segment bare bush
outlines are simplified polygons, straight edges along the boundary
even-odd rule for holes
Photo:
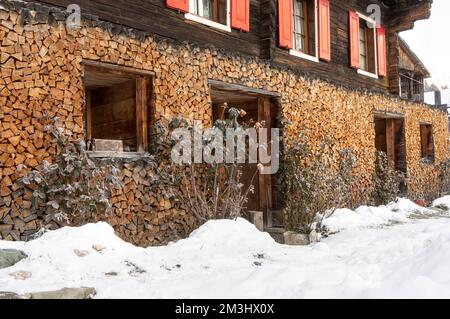
[[[176,142],[173,138],[172,133],[179,128],[189,129],[193,136],[193,128],[190,128],[187,121],[181,118],[175,118],[170,121],[160,121],[157,126],[156,145],[159,155],[159,161],[166,163],[165,167],[159,172],[167,185],[171,184],[174,190],[176,189],[176,196],[186,210],[193,214],[201,224],[209,220],[220,219],[234,219],[243,215],[247,205],[249,194],[254,191],[252,184],[246,185],[242,184],[243,165],[232,163],[197,164],[193,163],[177,164],[172,162],[170,158],[172,149]],[[244,111],[234,108],[228,108],[229,118],[225,120],[219,120],[213,125],[224,133],[229,128],[238,128],[238,118],[245,115]],[[257,177],[259,171],[255,168],[252,181]],[[204,140],[205,144],[209,142]]]

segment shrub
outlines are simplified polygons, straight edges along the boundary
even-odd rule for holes
[[[308,234],[314,231],[323,231],[322,223],[325,218],[331,216],[339,208],[352,204],[352,188],[357,178],[352,172],[356,161],[352,151],[348,149],[339,150],[339,167],[335,170],[329,164],[333,161],[332,142],[329,138],[321,144],[319,151],[314,155],[305,137],[302,133],[297,139],[292,139],[288,141],[290,148],[283,153],[283,162],[281,176],[282,184],[285,194],[284,203],[285,201],[284,212],[287,230]]]
[[[64,130],[59,128],[52,124],[46,127],[46,131],[50,132],[54,137],[53,141],[58,151],[53,163],[44,162],[40,167],[31,171],[21,179],[21,186],[33,190],[32,205],[32,210],[48,224],[54,222],[61,225],[73,222],[81,223],[92,220],[96,214],[105,214],[111,212],[111,205],[109,201],[111,189],[120,185],[116,177],[117,169],[112,162],[103,162],[99,165],[89,158],[84,141],[71,141],[69,137],[64,134]]]
[[[171,134],[178,128],[184,128],[189,130],[192,136],[193,130],[185,119],[177,117],[169,121],[160,121],[156,126],[155,150],[157,150],[158,161],[166,164],[159,174],[166,185],[171,185],[177,199],[187,211],[193,214],[200,223],[215,219],[234,219],[243,215],[248,201],[248,196],[253,190],[253,186],[242,185],[243,166],[237,163],[189,164],[177,164],[172,162],[171,157],[172,149],[176,142]],[[228,108],[229,119],[219,120],[212,126],[225,133],[228,128],[242,128],[238,123],[238,117],[245,115],[243,111],[235,108]],[[254,169],[253,179],[257,177],[258,170]]]
[[[439,169],[440,189],[440,196],[450,195],[450,159],[446,161],[441,163]]]

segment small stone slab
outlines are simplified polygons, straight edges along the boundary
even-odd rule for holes
[[[18,294],[10,292],[0,292],[0,300],[11,300],[24,299],[18,295]]]
[[[8,249],[0,249],[0,269],[11,267],[13,266],[22,260],[28,257],[24,252],[18,250]]]
[[[311,243],[309,234],[308,235],[289,231],[284,233],[284,241],[285,245],[298,246],[306,246],[310,244]]]
[[[54,291],[45,292],[31,293],[25,295],[26,299],[49,300],[75,300],[92,299],[96,294],[96,290],[93,288],[65,288],[60,290]]]

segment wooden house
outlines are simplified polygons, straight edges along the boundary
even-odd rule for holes
[[[93,156],[127,158],[138,157],[149,149],[153,127],[158,120],[179,115],[211,125],[218,107],[225,102],[244,109],[256,119],[281,128],[282,121],[293,123],[283,134],[295,134],[305,131],[313,146],[329,136],[337,146],[355,149],[360,171],[367,172],[367,179],[362,182],[361,189],[371,184],[376,150],[385,151],[398,168],[409,173],[412,178],[408,189],[413,196],[425,195],[437,188],[438,164],[449,159],[447,113],[423,104],[423,79],[429,75],[425,67],[399,36],[399,32],[413,28],[414,22],[430,16],[431,0],[117,0],[113,1],[71,0],[19,1],[0,0],[0,180],[0,237],[8,239],[25,239],[40,227],[42,221],[30,211],[30,195],[20,191],[16,184],[21,174],[16,170],[19,164],[35,167],[56,154],[41,122],[43,115],[58,116],[72,137],[93,141]],[[175,238],[186,236],[194,219],[166,194],[150,188],[145,178],[153,174],[149,169],[123,162],[124,188],[113,193],[114,214],[106,218],[123,238],[143,246],[163,244]],[[249,209],[263,212],[265,228],[282,226],[280,191],[275,176],[261,176],[255,185],[257,191]]]

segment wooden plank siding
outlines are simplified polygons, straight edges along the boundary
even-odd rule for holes
[[[123,25],[153,34],[155,34],[180,41],[187,41],[196,43],[202,45],[212,45],[221,49],[229,49],[241,53],[255,56],[259,56],[259,0],[251,0],[250,17],[250,32],[248,33],[232,30],[232,32],[226,32],[209,27],[202,24],[184,19],[184,15],[166,7],[165,0],[78,0],[46,0],[42,1],[32,0],[28,2],[37,2],[60,7],[66,7],[71,4],[75,3],[79,5],[83,14],[91,14],[99,17],[100,19]]]
[[[385,6],[381,0],[332,0],[330,8],[331,42],[331,62],[312,62],[289,54],[289,50],[278,47],[278,23],[277,0],[250,0],[250,33],[234,30],[227,32],[215,29],[202,24],[184,19],[184,15],[166,7],[164,0],[76,0],[46,0],[42,1],[30,0],[30,2],[37,2],[60,7],[66,7],[74,2],[80,5],[83,13],[97,16],[101,19],[176,40],[193,42],[199,45],[210,45],[235,53],[249,55],[271,60],[275,66],[289,67],[316,77],[333,81],[354,88],[376,89],[391,93],[398,94],[398,48],[397,33],[411,24],[411,19],[425,19],[428,4],[415,4],[422,11],[409,18],[410,10],[403,8],[401,12],[395,5],[396,1],[392,1],[391,7]],[[371,4],[378,4],[382,11],[382,24],[386,26],[387,32],[388,73],[386,77],[376,79],[360,74],[350,67],[348,14],[351,9],[367,15],[367,7]]]

